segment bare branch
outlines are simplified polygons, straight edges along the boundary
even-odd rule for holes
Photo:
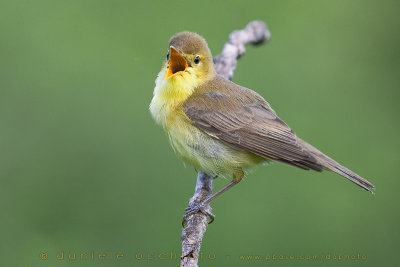
[[[265,23],[261,21],[253,21],[248,24],[245,29],[232,32],[229,37],[229,41],[225,44],[223,48],[222,53],[214,58],[214,62],[215,68],[217,73],[227,79],[232,80],[234,71],[237,65],[237,61],[245,52],[245,44],[251,44],[256,45],[261,44],[269,40],[271,35]]]
[[[197,266],[198,256],[199,254],[203,236],[206,230],[208,224],[207,220],[207,216],[201,213],[197,213],[190,216],[187,220],[187,226],[183,229],[181,234],[182,246],[181,266]],[[195,192],[193,196],[189,202],[189,207],[202,203],[205,200],[212,195],[213,187],[213,176],[208,175],[200,171],[198,174]],[[206,212],[211,212],[211,208],[209,204],[206,208]]]
[[[229,37],[229,41],[224,45],[222,53],[214,58],[214,62],[215,68],[218,74],[230,80],[233,78],[233,73],[237,65],[237,61],[245,52],[245,44],[251,44],[256,45],[261,44],[269,40],[270,34],[265,23],[261,21],[253,21],[248,24],[245,29],[232,32]],[[181,234],[182,247],[181,266],[190,267],[197,267],[198,258],[203,236],[206,230],[208,224],[207,220],[207,216],[199,212],[188,217],[186,221],[187,225],[183,230]],[[212,195],[213,185],[213,177],[202,172],[198,172],[195,192],[189,203],[189,208],[198,205]],[[211,213],[211,208],[209,204],[205,210]]]

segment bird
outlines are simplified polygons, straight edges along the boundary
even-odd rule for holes
[[[283,163],[306,170],[312,170],[320,172],[324,170],[332,171],[344,177],[364,189],[373,193],[375,189],[374,185],[354,172],[340,164],[297,136],[293,130],[282,120],[278,116],[265,99],[254,91],[239,85],[217,74],[215,70],[211,52],[205,39],[196,33],[186,31],[178,33],[169,40],[168,51],[156,80],[152,98],[149,108],[152,117],[167,133],[170,143],[177,156],[186,163],[192,165],[195,169],[216,177],[220,175],[232,175],[232,181],[216,193],[197,206],[187,209],[184,220],[190,215],[200,211],[211,218],[210,223],[214,220],[214,214],[205,211],[205,206],[218,196],[241,181],[247,171],[257,165],[274,161]]]

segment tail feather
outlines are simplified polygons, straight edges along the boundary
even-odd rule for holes
[[[375,186],[368,181],[357,174],[348,169],[324,154],[320,151],[311,145],[304,141],[298,138],[298,143],[304,148],[312,155],[315,157],[319,164],[321,164],[324,168],[332,171],[348,179],[359,186],[368,191],[374,194]]]

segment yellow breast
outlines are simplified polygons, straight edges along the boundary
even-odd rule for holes
[[[162,125],[165,130],[171,127],[176,118],[183,114],[183,103],[193,92],[195,83],[192,80],[190,75],[186,75],[181,77],[177,77],[174,79],[164,79],[165,71],[161,71],[158,76],[156,80],[156,86],[154,90],[154,95],[150,105],[150,111],[153,117],[158,124]]]
[[[197,170],[201,170],[209,174],[219,175],[225,173],[233,173],[235,170],[246,169],[265,160],[249,152],[245,151],[237,150],[225,144],[216,138],[209,135],[195,127],[183,111],[183,102],[192,94],[194,87],[187,86],[190,84],[196,84],[187,82],[188,77],[172,81],[164,79],[163,73],[160,74],[156,81],[156,86],[154,92],[154,96],[150,105],[150,111],[156,122],[162,126],[168,135],[172,147],[180,159],[194,166]]]

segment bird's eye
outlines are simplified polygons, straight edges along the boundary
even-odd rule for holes
[[[198,56],[196,56],[195,60],[194,58],[194,63],[197,64],[199,64],[200,60],[200,57]]]
[[[166,56],[166,60],[169,60],[169,50]]]

